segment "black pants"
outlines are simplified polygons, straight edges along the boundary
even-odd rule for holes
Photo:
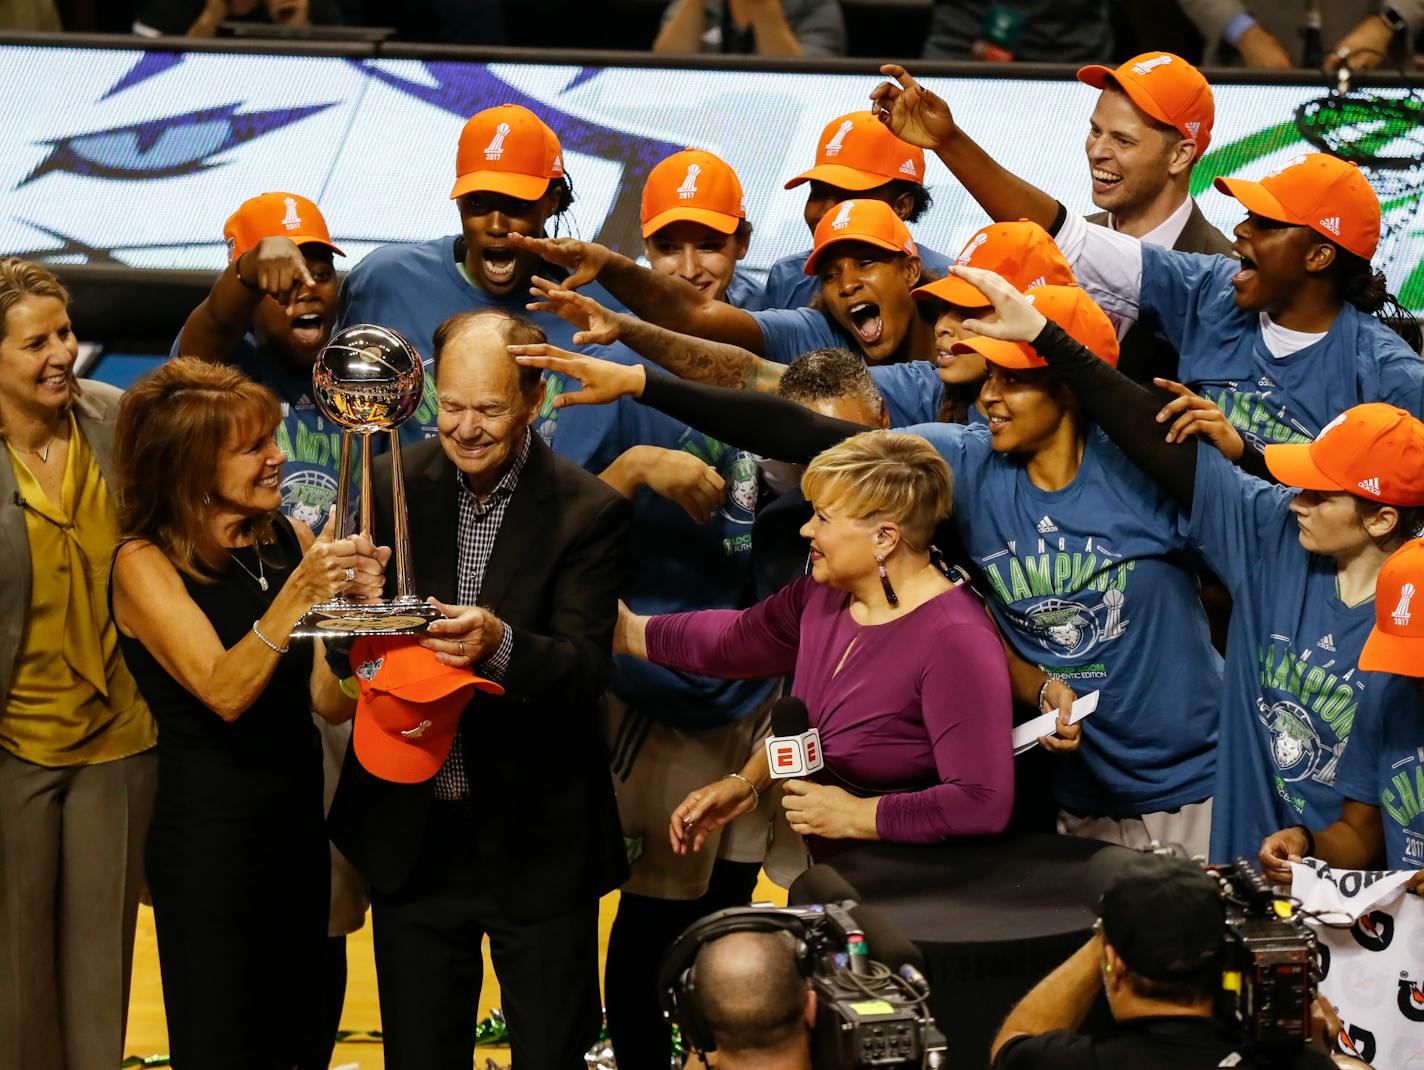
[[[706,894],[695,900],[667,900],[623,893],[610,935],[605,981],[608,1023],[619,1070],[669,1070],[671,1039],[670,1027],[661,1017],[656,982],[663,957],[680,932],[702,917],[728,907],[748,904],[755,888],[761,865],[718,860],[714,866]]]
[[[523,1070],[584,1070],[584,1053],[596,1041],[601,1021],[597,968],[597,897],[570,913],[530,922],[511,920],[487,889],[469,845],[476,831],[463,804],[433,803],[417,868],[404,890],[395,896],[372,895],[374,947],[386,1063],[389,1070],[469,1070],[473,1059],[479,995],[483,979],[482,938],[490,936],[492,961],[501,985],[502,1008],[510,1033],[513,1062]]]

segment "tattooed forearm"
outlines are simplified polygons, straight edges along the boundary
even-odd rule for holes
[[[668,330],[631,316],[620,316],[619,338],[628,347],[680,378],[719,386],[768,392],[776,389],[785,367],[734,345],[706,340]]]

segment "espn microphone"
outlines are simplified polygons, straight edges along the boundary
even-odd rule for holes
[[[765,740],[765,745],[770,775],[773,780],[801,777],[818,771],[824,767],[818,730],[809,727],[809,713],[804,701],[791,695],[778,700],[773,707],[771,716],[772,734]]]

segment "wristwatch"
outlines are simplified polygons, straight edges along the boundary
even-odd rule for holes
[[[1395,36],[1408,30],[1408,23],[1393,8],[1387,4],[1381,4],[1377,13]]]

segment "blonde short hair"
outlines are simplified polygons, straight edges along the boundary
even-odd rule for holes
[[[857,434],[815,456],[802,478],[801,489],[807,499],[838,502],[856,519],[891,519],[901,526],[907,544],[917,550],[928,549],[936,525],[951,514],[952,502],[952,475],[944,460],[928,442],[916,435],[890,431],[875,430]]]

